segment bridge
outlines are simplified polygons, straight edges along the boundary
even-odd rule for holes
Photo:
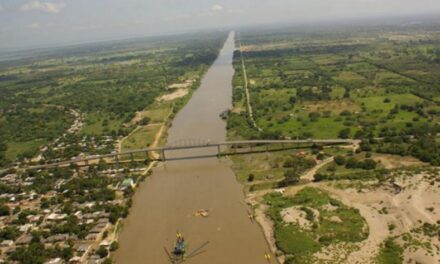
[[[69,160],[39,165],[29,166],[23,169],[34,170],[69,166],[73,164],[80,165],[88,165],[93,162],[97,162],[104,160],[107,162],[119,163],[125,159],[130,161],[135,159],[135,155],[141,154],[145,155],[145,159],[161,161],[182,159],[199,158],[221,156],[241,154],[266,151],[275,151],[296,148],[306,148],[315,145],[320,146],[339,145],[354,144],[359,143],[359,140],[345,139],[326,139],[316,140],[312,139],[302,140],[245,140],[237,141],[211,142],[208,140],[194,140],[188,139],[172,143],[162,147],[150,147],[107,154],[76,158]],[[167,153],[180,150],[203,149],[215,149],[215,151],[198,156],[185,155],[180,157],[167,157]]]

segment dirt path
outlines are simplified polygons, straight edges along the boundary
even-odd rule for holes
[[[332,162],[333,162],[334,158],[335,157],[331,157],[322,161],[310,170],[306,172],[301,177],[301,179],[306,179],[310,181],[312,181],[314,180],[314,176],[318,170],[325,166],[326,165]]]
[[[263,131],[257,124],[254,118],[253,111],[250,101],[250,94],[248,86],[248,81],[246,69],[242,52],[242,48],[240,39],[238,39],[239,44],[239,48],[242,65],[244,81],[244,84],[246,99],[247,108],[249,117],[254,127],[259,131]]]

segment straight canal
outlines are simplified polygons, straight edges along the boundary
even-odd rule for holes
[[[152,175],[137,189],[129,216],[124,222],[124,227],[119,237],[120,247],[116,255],[116,263],[149,263],[153,264],[170,263],[164,248],[171,252],[177,231],[183,234],[188,244],[188,252],[209,241],[203,253],[187,260],[186,263],[203,264],[267,263],[263,255],[269,251],[262,232],[257,224],[250,221],[244,201],[242,187],[236,180],[234,174],[226,162],[214,158],[168,161],[154,170]],[[200,86],[188,103],[176,116],[169,131],[168,142],[177,142],[184,139],[198,139],[223,142],[226,138],[226,124],[218,117],[221,112],[231,107],[233,67],[232,60],[234,49],[234,33],[231,33],[213,66],[208,71],[202,81]],[[205,218],[193,216],[198,209],[209,209],[209,216]],[[187,153],[194,156],[206,154],[211,150],[196,150]],[[179,156],[185,153],[176,151],[167,155]]]

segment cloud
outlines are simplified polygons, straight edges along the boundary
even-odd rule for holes
[[[223,6],[216,4],[211,7],[211,11],[222,11],[224,9]]]
[[[4,11],[5,9],[2,5],[1,3],[0,5],[0,12]]]
[[[33,23],[29,25],[29,28],[34,29],[38,29],[42,26],[38,23]]]
[[[37,1],[32,1],[26,3],[20,7],[20,10],[25,11],[31,11],[35,10],[50,13],[58,13],[62,11],[65,7],[65,3],[59,3],[43,2],[36,0]]]

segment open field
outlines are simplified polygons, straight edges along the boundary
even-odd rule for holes
[[[299,150],[261,153],[244,156],[232,156],[233,168],[239,181],[244,184],[248,202],[254,210],[256,220],[262,227],[273,253],[281,263],[379,263],[383,264],[416,263],[436,263],[440,261],[440,244],[438,239],[440,200],[438,193],[440,174],[436,166],[440,165],[439,85],[440,71],[439,62],[440,26],[396,26],[386,27],[359,27],[355,29],[348,26],[330,30],[281,29],[277,31],[251,30],[240,32],[241,53],[236,52],[234,58],[235,69],[233,99],[234,106],[228,119],[228,135],[229,139],[336,138],[355,138],[361,141],[351,146],[303,149],[306,159],[295,159],[295,173],[288,172],[293,165],[286,160],[297,155]],[[249,81],[250,103],[259,131],[253,126],[246,108],[244,85],[245,76]],[[242,59],[245,65],[247,77],[242,68]]]

